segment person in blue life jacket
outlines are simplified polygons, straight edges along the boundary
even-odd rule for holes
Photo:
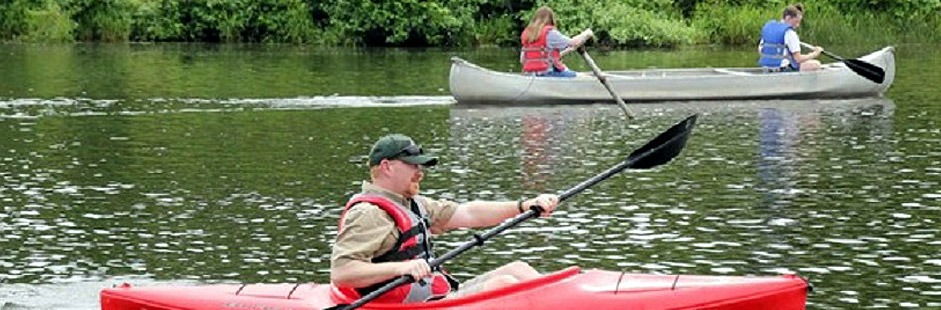
[[[795,30],[800,26],[803,16],[803,7],[800,3],[785,7],[781,20],[770,20],[763,26],[758,49],[760,56],[758,64],[767,72],[812,71],[821,69],[821,62],[817,59],[824,49],[816,46],[811,53],[805,55],[801,53],[801,42]]]
[[[582,45],[593,36],[593,31],[589,28],[572,38],[561,33],[557,28],[558,20],[554,12],[547,6],[542,6],[536,10],[530,22],[520,35],[521,45],[520,60],[523,72],[533,74],[537,76],[562,77],[575,77],[579,75],[565,66],[561,59],[565,55]]]
[[[444,298],[452,298],[487,290],[492,290],[542,276],[526,262],[512,262],[460,284],[443,270],[430,268],[429,261],[434,259],[432,236],[454,229],[493,226],[537,206],[543,209],[542,216],[548,216],[560,201],[557,194],[543,194],[534,198],[515,201],[473,201],[464,203],[432,199],[419,194],[421,182],[424,176],[423,168],[437,165],[438,159],[428,154],[407,135],[393,134],[380,138],[373,146],[369,155],[370,181],[363,181],[360,193],[353,196],[346,205],[340,217],[336,239],[332,249],[330,275],[333,298],[341,302],[351,302],[404,275],[423,280],[399,286],[379,297],[373,302],[396,303],[414,303]]]

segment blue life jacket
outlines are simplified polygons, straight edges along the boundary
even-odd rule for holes
[[[775,68],[781,67],[782,59],[788,59],[792,68],[799,69],[799,63],[794,59],[785,42],[785,33],[793,28],[784,22],[772,20],[766,23],[762,29],[761,36],[763,43],[760,54],[760,58],[758,62],[759,66]]]

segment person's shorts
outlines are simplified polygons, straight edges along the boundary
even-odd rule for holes
[[[762,67],[762,71],[765,73],[774,73],[787,72],[791,72],[798,71],[798,70],[790,66],[784,66],[782,67],[773,67],[775,68],[769,67]]]

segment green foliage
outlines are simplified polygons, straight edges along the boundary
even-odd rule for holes
[[[701,3],[697,8],[692,20],[692,24],[694,28],[702,30],[704,37],[701,41],[708,43],[741,44],[757,43],[761,28],[768,20],[778,19],[780,14],[777,10],[761,9],[749,6],[740,6],[726,7],[705,3]]]
[[[542,1],[539,5],[548,5],[555,11],[559,19],[559,29],[565,33],[574,35],[586,28],[592,28],[601,44],[624,46],[642,46],[665,47],[694,43],[699,34],[697,30],[688,26],[678,10],[674,8],[671,1],[656,0],[652,1],[634,0],[629,1],[609,0],[601,1],[588,4],[578,0]],[[537,6],[524,15],[527,22]]]
[[[143,0],[134,12],[132,20],[132,30],[130,36],[130,40],[145,41],[164,41],[173,38],[179,38],[183,31],[184,25],[178,22],[180,18],[178,7],[178,2],[174,1],[150,0]]]
[[[899,18],[892,12],[863,12],[847,15],[845,10],[832,6],[816,7],[811,19],[805,21],[800,29],[802,37],[820,44],[847,43],[865,42],[875,45],[888,45],[909,42],[913,43],[938,41],[938,29],[941,25],[937,14],[923,17],[919,22],[900,22]]]
[[[803,41],[819,44],[850,43],[864,42],[882,45],[896,44],[903,42],[928,42],[940,40],[934,27],[938,27],[938,14],[929,15],[916,22],[901,20],[893,12],[864,10],[862,7],[856,8],[846,5],[836,6],[831,1],[819,0],[804,0],[803,4],[805,9],[804,19],[798,31]],[[692,19],[693,28],[705,30],[707,35],[703,43],[744,44],[754,44],[757,40],[762,24],[770,19],[779,19],[782,10],[789,2],[783,2],[776,6],[745,4],[737,6],[722,5],[725,0],[711,0],[700,2]]]
[[[786,1],[784,0],[674,0],[673,3],[676,8],[681,11],[682,15],[687,19],[691,19],[698,13],[700,8],[707,7],[716,10],[719,8],[746,6],[757,8],[764,8],[773,9],[776,11],[781,11],[787,5],[793,2],[800,2],[801,0]]]
[[[172,41],[248,42],[284,42],[299,43],[312,41],[318,33],[310,16],[310,9],[306,3],[300,0],[191,0],[183,2],[178,0],[147,1],[139,7],[136,13],[133,38],[139,40]]]
[[[381,0],[365,0],[359,1],[334,0],[321,2],[320,9],[329,16],[328,31],[337,33],[343,38],[344,43],[356,44],[363,43],[370,45],[398,45],[404,43],[414,43],[436,45],[448,43],[455,31],[462,31],[471,19],[471,7],[467,6],[467,2],[458,0],[454,1],[397,0],[393,1]]]
[[[536,3],[528,1],[477,0],[469,0],[462,4],[462,10],[469,11],[471,16],[463,20],[463,30],[457,33],[451,41],[457,45],[485,45],[518,46],[520,33],[528,22],[528,15]]]
[[[935,16],[941,13],[941,0],[869,0],[865,1],[851,0],[829,0],[828,3],[840,10],[846,12],[883,12],[889,14],[896,21],[900,22],[923,21],[926,17]]]
[[[252,1],[250,5],[251,9],[255,13],[250,20],[249,26],[246,30],[248,38],[259,38],[263,42],[284,42],[299,43],[312,41],[319,33],[310,17],[310,9],[306,3],[300,0],[267,0],[265,1]]]
[[[941,0],[644,0],[258,0],[0,0],[0,40],[11,41],[165,41],[307,43],[327,45],[410,46],[473,46],[486,45],[519,46],[519,35],[534,10],[548,4],[560,17],[560,31],[572,35],[590,27],[595,31],[597,43],[620,47],[668,47],[693,44],[751,44],[756,40],[762,24],[770,19],[777,19],[785,6],[793,2],[803,2],[807,11],[801,31],[802,38],[830,42],[861,42],[873,36],[923,42],[940,41]]]
[[[484,19],[478,22],[476,26],[470,27],[474,30],[468,32],[472,35],[461,38],[464,40],[457,45],[486,45],[513,46],[519,44],[519,34],[512,32],[506,30],[511,29],[522,29],[517,16],[503,15],[497,17]]]
[[[72,18],[78,25],[75,31],[75,36],[77,40],[96,41],[127,41],[131,32],[132,15],[138,4],[136,1],[120,0],[74,0],[66,3],[72,13]]]
[[[57,3],[53,1],[45,2],[45,7],[38,10],[32,10],[28,12],[27,33],[21,38],[27,41],[66,42],[72,41],[73,36],[72,34],[77,24],[71,20],[66,12],[61,9]]]
[[[237,42],[241,37],[241,33],[251,12],[247,11],[242,0],[193,0],[181,3],[174,1],[165,1],[164,4],[171,4],[173,9],[178,11],[177,19],[173,21],[174,25],[184,31],[180,34],[184,41]]]
[[[26,24],[28,13],[30,8],[29,1],[23,0],[13,0],[9,1],[0,2],[0,35],[3,39],[8,40],[14,39],[26,32]]]
[[[20,41],[72,41],[72,32],[75,27],[68,14],[59,6],[58,2],[49,0],[44,1],[12,0],[0,3],[0,39]]]

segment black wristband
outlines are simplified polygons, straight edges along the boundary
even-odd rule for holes
[[[525,212],[523,206],[523,199],[519,200],[517,204],[517,208],[520,214]]]

